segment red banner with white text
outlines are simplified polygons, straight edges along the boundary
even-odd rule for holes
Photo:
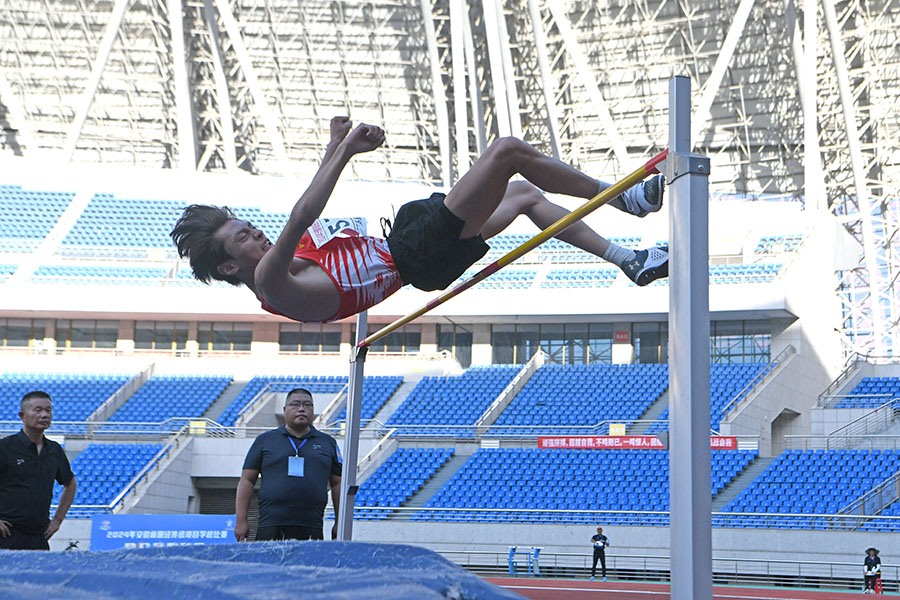
[[[548,449],[664,449],[662,443],[654,436],[629,436],[538,436],[538,448]],[[737,450],[737,438],[733,436],[710,436],[710,449]]]

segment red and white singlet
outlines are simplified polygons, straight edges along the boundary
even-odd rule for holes
[[[359,313],[379,303],[401,288],[403,283],[392,258],[386,240],[360,235],[352,231],[345,231],[351,237],[334,237],[320,248],[316,247],[308,233],[304,234],[295,251],[295,257],[314,261],[322,267],[332,280],[339,291],[340,303],[338,310],[333,316],[321,322],[331,322]],[[262,300],[262,309],[274,314],[282,314]]]

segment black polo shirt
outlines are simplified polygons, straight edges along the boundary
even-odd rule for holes
[[[259,435],[248,452],[242,468],[260,471],[262,478],[259,494],[259,526],[289,526],[322,527],[331,475],[341,476],[342,470],[342,461],[334,438],[317,430],[311,426],[309,432],[301,438],[293,437],[283,426]],[[302,477],[288,476],[289,460],[293,455],[304,458],[304,472]]]
[[[49,522],[49,514],[53,491],[54,480],[63,485],[69,484],[73,477],[69,462],[61,446],[57,443],[44,437],[41,455],[37,454],[36,444],[22,431],[0,440],[0,518],[11,523],[14,527],[28,533],[43,533]]]

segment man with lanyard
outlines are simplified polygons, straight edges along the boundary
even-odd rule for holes
[[[287,394],[284,406],[285,425],[262,434],[256,438],[246,457],[236,495],[236,523],[234,533],[238,542],[249,539],[248,511],[253,488],[261,474],[262,480],[259,495],[259,524],[255,540],[323,540],[323,513],[327,502],[327,489],[331,491],[335,514],[338,510],[342,468],[342,461],[334,438],[315,429],[312,425],[314,406],[312,394],[307,390],[298,387]],[[337,525],[336,520],[332,532],[332,539],[336,539]]]
[[[590,580],[595,580],[596,568],[599,559],[602,569],[602,575],[603,581],[607,580],[605,553],[605,548],[609,546],[609,540],[603,533],[602,527],[597,527],[597,534],[593,535],[591,539],[593,546],[593,562]]]

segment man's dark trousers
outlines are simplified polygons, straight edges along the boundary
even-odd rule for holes
[[[15,526],[11,528],[11,534],[4,538],[0,537],[0,549],[17,550],[49,550],[49,543],[45,538],[43,532],[33,533],[25,532]]]
[[[602,577],[606,579],[606,569],[605,550],[602,548],[596,548],[595,546],[593,556],[593,562],[591,574],[591,577],[594,577],[596,572],[596,568],[598,560],[600,561],[602,569]]]

